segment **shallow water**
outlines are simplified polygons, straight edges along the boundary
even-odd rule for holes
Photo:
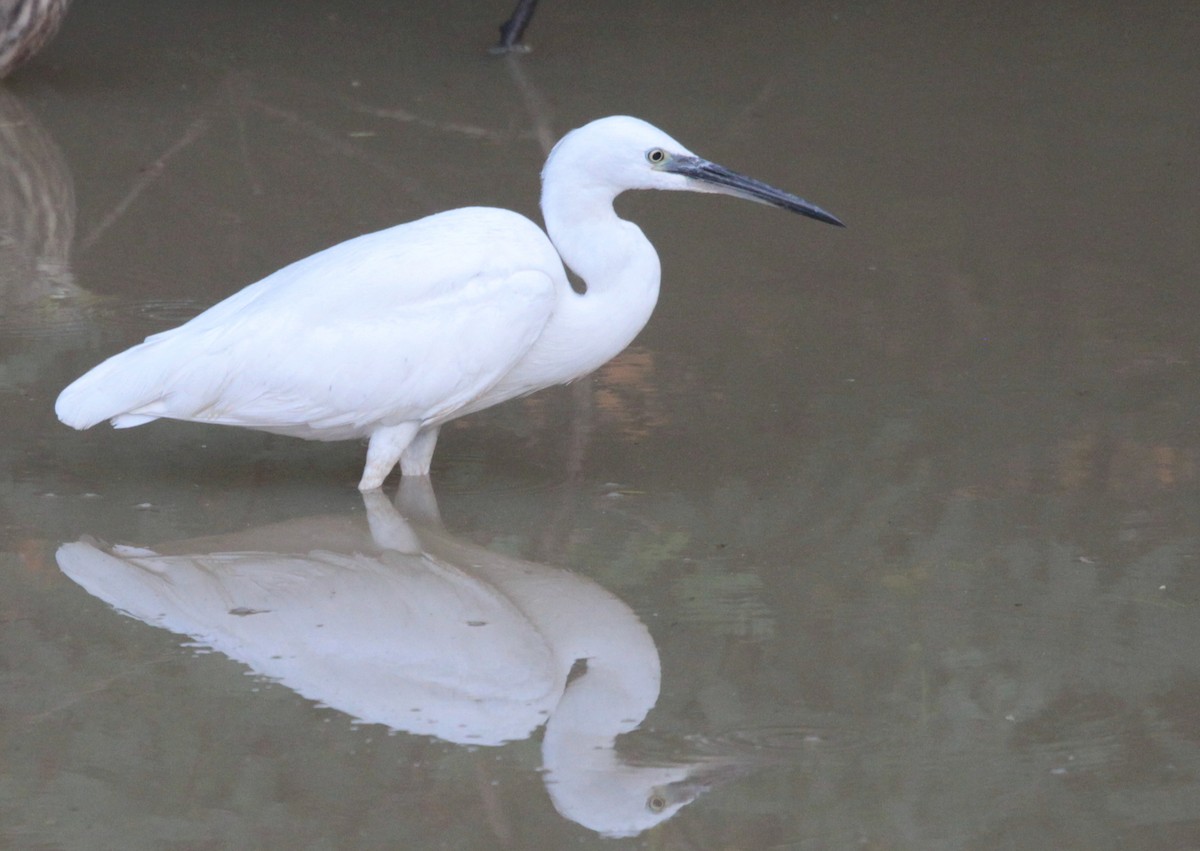
[[[528,36],[535,51],[514,61],[487,55],[504,3],[172,3],[155,10],[117,1],[76,4],[55,43],[0,91],[0,418],[1,845],[19,848],[564,848],[1178,849],[1200,847],[1200,144],[1200,6],[1025,4],[975,11],[948,4],[543,3]],[[633,347],[589,379],[475,415],[444,430],[428,492],[365,501],[355,490],[363,448],[174,423],[73,433],[51,411],[60,387],[104,356],[185,319],[270,270],[341,239],[447,207],[493,203],[536,216],[537,176],[548,142],[591,118],[620,111],[647,118],[705,156],[801,194],[847,220],[845,232],[732,199],[645,193],[619,202],[658,246],[665,274],[659,310]]]

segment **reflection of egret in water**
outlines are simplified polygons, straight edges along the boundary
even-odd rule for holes
[[[83,292],[74,285],[70,269],[70,257],[75,225],[75,201],[71,174],[55,142],[17,97],[0,89],[0,305],[6,327],[61,321],[66,300]]]
[[[637,727],[659,698],[660,658],[649,632],[627,605],[595,583],[565,571],[504,556],[454,538],[441,527],[427,478],[405,479],[397,511],[379,491],[365,494],[369,531],[349,518],[320,518],[291,521],[234,535],[178,543],[152,551],[127,547],[102,548],[87,540],[63,545],[57,556],[62,571],[92,594],[140,620],[190,636],[307,697],[368,722],[461,744],[490,745],[526,738],[544,723],[543,756],[547,787],[560,814],[606,835],[632,835],[665,820],[717,781],[740,774],[736,758],[635,765],[616,756],[616,737]]]
[[[70,170],[53,139],[18,98],[0,87],[0,393],[43,383],[47,368],[65,349],[78,347],[81,337],[92,328],[93,297],[75,285],[71,271],[71,253],[74,236],[76,207]],[[14,429],[36,427],[36,419],[21,417],[9,422],[10,437]]]

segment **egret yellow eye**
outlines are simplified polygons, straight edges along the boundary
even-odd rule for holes
[[[647,151],[646,156],[647,161],[653,165],[662,164],[667,158],[667,153],[663,150],[659,148],[654,148]]]
[[[647,807],[651,813],[658,813],[665,809],[667,802],[661,795],[652,795],[647,801]]]

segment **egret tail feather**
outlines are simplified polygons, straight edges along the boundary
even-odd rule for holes
[[[140,409],[159,401],[162,396],[164,365],[151,357],[141,357],[144,344],[116,355],[101,363],[69,385],[60,394],[55,405],[55,413],[63,423],[81,431],[109,419],[115,428],[128,428],[144,424],[159,417],[155,415],[143,413]]]

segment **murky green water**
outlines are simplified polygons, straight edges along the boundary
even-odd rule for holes
[[[330,3],[78,3],[54,44],[0,90],[0,717],[0,846],[19,848],[1185,849],[1200,844],[1200,11],[1188,4],[1019,4],[980,12],[945,4],[543,2],[528,37],[536,50],[514,62],[487,55],[505,4],[380,2]],[[644,194],[621,199],[663,256],[663,299],[638,343],[590,379],[478,414],[444,430],[429,493],[357,494],[363,448],[174,423],[75,433],[54,420],[52,402],[63,385],[104,356],[178,322],[285,263],[350,236],[449,207],[491,203],[534,215],[544,146],[566,130],[611,112],[643,116],[707,157],[800,193],[847,220],[845,232],[730,199]]]

